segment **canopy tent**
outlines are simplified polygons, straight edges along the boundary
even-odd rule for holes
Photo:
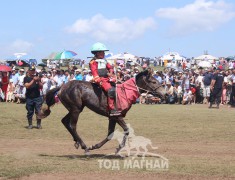
[[[29,67],[30,66],[28,61],[26,60],[6,60],[7,64],[9,64],[11,67],[12,64],[23,67]]]
[[[35,65],[37,65],[37,60],[35,59],[29,59],[28,64],[29,62],[30,66]]]
[[[109,62],[112,64],[114,64],[114,60],[122,60],[126,62],[129,61],[137,62],[135,61],[139,58],[138,57],[132,54],[126,52],[124,53],[120,53],[107,58],[106,58],[108,61]]]
[[[129,61],[127,60],[136,61],[138,57],[132,54],[128,53],[124,52],[126,53],[120,53],[107,58],[107,60],[112,60],[117,59],[124,60]]]
[[[235,56],[229,56],[224,59],[228,61],[235,60]]]

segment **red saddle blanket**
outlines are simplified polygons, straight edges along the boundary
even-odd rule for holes
[[[132,78],[128,80],[121,84],[117,84],[116,87],[116,97],[117,109],[120,111],[124,112],[124,114],[130,109],[132,104],[136,102],[137,99],[140,95],[138,89],[136,85],[135,80],[136,79]]]

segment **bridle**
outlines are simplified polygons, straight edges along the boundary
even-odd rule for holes
[[[149,85],[146,81],[147,80],[143,79],[144,82],[147,87],[151,89],[151,91],[147,90],[148,89],[141,88],[136,85],[138,89],[145,91],[146,93],[146,95],[150,93],[154,94],[158,88],[159,88],[163,85],[159,84],[157,87],[153,88],[150,86]],[[138,91],[139,91],[140,90],[138,90]]]
[[[153,95],[155,91],[163,85],[159,84],[156,88],[153,88],[150,86],[149,85],[146,81],[147,80],[143,79],[144,82],[147,87],[151,89],[151,91],[148,90],[144,88],[142,88],[138,86],[137,85],[136,83],[137,81],[135,77],[135,85],[128,83],[130,85],[136,87],[139,93],[139,95],[140,93],[141,95],[140,90],[142,90],[146,92],[146,95],[150,93],[153,93]]]

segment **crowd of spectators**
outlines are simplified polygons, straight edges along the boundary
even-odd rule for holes
[[[155,71],[152,69],[150,64],[142,63],[141,65],[134,63],[129,63],[125,64],[121,63],[115,66],[117,79],[118,82],[123,82],[136,75],[137,74],[144,69],[148,69],[152,71],[153,76],[165,87],[167,96],[164,102],[158,98],[146,93],[142,93],[138,102],[141,104],[145,103],[150,104],[154,103],[181,104],[185,105],[188,104],[206,104],[209,102],[210,94],[210,86],[215,68],[221,68],[221,72],[224,76],[223,91],[221,100],[221,104],[227,104],[234,105],[235,103],[234,97],[235,93],[235,61],[232,61],[224,67],[224,64],[219,64],[215,67],[205,68],[194,66],[189,67],[187,66],[179,70],[179,68],[165,68],[161,71]],[[43,87],[41,90],[41,95],[44,96],[51,89],[63,85],[70,81],[74,80],[87,81],[92,82],[93,78],[90,70],[84,66],[71,65],[66,68],[51,67],[41,68],[36,67],[37,71],[37,75],[41,77],[41,82],[43,83]],[[25,94],[26,90],[23,83],[24,76],[27,76],[27,68],[18,69],[13,67],[11,72],[0,72],[0,101],[22,103],[25,99]]]

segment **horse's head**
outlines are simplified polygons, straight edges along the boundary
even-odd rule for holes
[[[151,72],[147,70],[144,71],[139,73],[136,77],[136,83],[139,88],[140,93],[145,93],[147,92],[159,97],[162,99],[165,99],[166,92],[165,90],[159,82],[153,77]]]

